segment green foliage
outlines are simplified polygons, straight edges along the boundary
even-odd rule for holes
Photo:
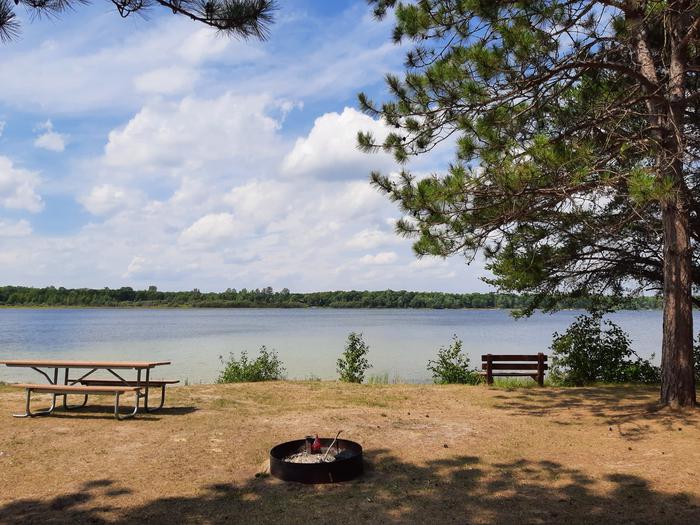
[[[253,360],[249,359],[246,350],[242,351],[238,359],[232,352],[226,362],[221,356],[221,361],[224,367],[218,379],[217,383],[253,382],[279,380],[284,378],[285,369],[275,350],[269,350],[263,344],[259,351],[259,355]]]
[[[603,320],[603,313],[598,310],[588,315],[579,316],[564,334],[555,333],[551,349],[553,357],[550,378],[553,383],[568,386],[583,386],[598,382],[607,383],[658,383],[660,379],[660,369],[649,361],[641,358],[632,350],[630,337],[618,326],[610,320]]]
[[[700,383],[700,335],[699,333],[697,338],[693,347],[694,368],[695,378],[696,383]]]
[[[101,307],[162,307],[166,308],[185,307],[228,308],[293,308],[316,307],[343,308],[420,308],[443,309],[489,308],[527,309],[533,302],[533,296],[502,293],[468,293],[462,294],[450,293],[383,290],[385,291],[335,291],[304,293],[292,293],[286,288],[276,292],[270,287],[259,289],[229,289],[221,293],[197,291],[163,292],[152,285],[146,290],[135,290],[130,287],[115,289],[72,289],[51,287],[39,288],[8,286],[0,287],[0,306],[78,306]],[[658,298],[638,296],[615,305],[619,309],[651,309],[661,307]],[[574,299],[562,297],[558,304],[563,308],[587,309],[592,303],[592,299],[584,297]]]
[[[366,357],[369,351],[369,347],[364,341],[361,333],[351,332],[348,336],[346,347],[340,358],[337,361],[337,371],[342,382],[362,383],[364,379],[365,373],[371,366]]]
[[[448,347],[441,347],[438,352],[437,360],[429,360],[427,368],[432,374],[434,382],[438,384],[476,384],[481,383],[482,379],[477,370],[470,368],[470,362],[468,357],[462,353],[462,348],[463,342],[454,334],[452,342]]]

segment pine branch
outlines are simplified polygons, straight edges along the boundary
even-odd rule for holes
[[[125,18],[134,13],[144,11],[155,6],[165,7],[175,13],[215,28],[224,33],[244,39],[254,38],[265,41],[269,36],[269,26],[274,22],[274,13],[277,9],[277,0],[111,0],[120,15]],[[88,4],[90,0],[13,0],[0,0],[0,42],[6,42],[18,37],[20,28],[14,10],[15,6],[20,4],[27,9],[32,17],[57,16],[80,5]]]

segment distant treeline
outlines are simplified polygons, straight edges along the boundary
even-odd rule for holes
[[[228,289],[220,293],[203,293],[198,290],[175,292],[161,292],[154,285],[145,290],[135,290],[130,287],[115,289],[73,289],[51,287],[41,288],[6,286],[0,288],[0,306],[59,306],[82,307],[173,307],[243,308],[260,307],[295,308],[314,307],[337,308],[416,308],[439,309],[486,308],[514,309],[527,307],[531,299],[527,296],[511,294],[487,293],[468,293],[462,294],[433,292],[387,291],[338,291],[303,293],[292,293],[286,288],[276,292],[270,287],[261,289],[247,290]],[[637,297],[626,300],[624,309],[654,309],[662,307],[658,297]],[[590,299],[565,299],[559,304],[563,308],[586,309],[590,304]]]

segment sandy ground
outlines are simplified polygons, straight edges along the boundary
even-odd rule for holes
[[[14,419],[9,414],[22,408],[22,392],[0,386],[0,524],[37,523],[485,523],[700,523],[700,411],[675,412],[656,406],[656,390],[636,387],[602,387],[579,389],[532,388],[508,391],[481,386],[383,385],[344,385],[332,382],[283,382],[262,384],[206,385],[172,388],[164,411],[121,423],[111,418],[108,398],[94,398],[94,404],[79,411],[32,419]],[[366,473],[361,479],[343,484],[312,486],[281,482],[266,475],[266,456],[271,445],[315,432],[329,437],[342,428],[344,437],[358,441],[365,447]]]

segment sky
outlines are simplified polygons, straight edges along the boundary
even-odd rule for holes
[[[384,125],[357,110],[357,93],[363,91],[380,101],[388,98],[383,78],[388,72],[401,73],[404,51],[391,42],[391,20],[376,21],[364,1],[282,1],[267,42],[234,40],[160,8],[122,20],[109,2],[101,1],[55,18],[34,20],[21,11],[21,37],[0,47],[0,258],[1,284],[34,286],[121,287],[219,291],[231,288],[286,287],[293,291],[398,289],[466,292],[490,289],[479,279],[486,274],[480,261],[467,265],[464,257],[416,259],[411,249],[411,240],[398,237],[393,229],[402,212],[368,183],[370,170],[392,173],[399,169],[388,154],[365,154],[356,149],[357,130],[373,131],[379,138],[387,131]],[[449,145],[412,161],[406,167],[419,176],[443,171],[452,153]]]

